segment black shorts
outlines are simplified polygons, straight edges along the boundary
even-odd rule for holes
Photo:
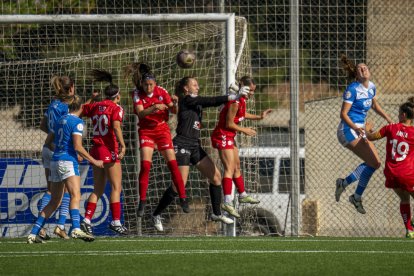
[[[205,157],[207,156],[207,154],[200,145],[185,145],[182,143],[176,143],[178,142],[174,143],[174,148],[178,165],[179,166],[184,166],[195,165],[199,162]]]

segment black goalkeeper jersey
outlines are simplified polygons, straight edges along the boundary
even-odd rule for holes
[[[178,101],[178,113],[177,115],[178,123],[176,131],[177,135],[174,139],[175,142],[180,142],[192,144],[198,144],[199,142],[203,108],[208,107],[220,106],[228,101],[228,97],[227,95],[212,97],[200,97],[202,96],[192,97],[188,95]]]

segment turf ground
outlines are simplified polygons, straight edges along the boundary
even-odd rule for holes
[[[75,240],[64,241],[53,239],[44,244],[26,244],[24,239],[0,239],[0,275],[169,275],[299,275],[414,275],[414,240],[378,238],[250,238],[209,237],[197,238],[160,238],[146,237],[144,238],[99,238],[91,243]]]

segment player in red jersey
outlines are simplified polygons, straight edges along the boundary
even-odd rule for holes
[[[122,133],[121,125],[123,120],[124,112],[119,104],[121,97],[119,87],[112,83],[112,75],[104,70],[92,70],[91,74],[94,78],[94,81],[106,81],[110,84],[104,89],[105,100],[83,105],[83,115],[91,118],[93,126],[93,146],[90,150],[90,153],[95,159],[104,161],[104,168],[93,167],[94,186],[94,190],[90,195],[86,206],[85,217],[81,225],[82,230],[92,234],[91,221],[95,211],[97,202],[104,192],[106,182],[108,178],[111,185],[110,206],[112,217],[112,221],[109,227],[112,231],[122,235],[128,234],[127,230],[121,223],[121,208],[120,197],[122,189],[122,173],[120,161],[124,156],[126,148]]]
[[[383,127],[378,131],[372,132],[372,123],[367,123],[365,128],[367,138],[372,141],[387,137],[386,152],[386,159],[384,173],[386,179],[385,186],[393,190],[397,194],[400,199],[400,211],[406,230],[406,238],[414,238],[414,232],[411,215],[410,196],[414,198],[414,129],[413,125],[414,111],[413,97],[407,102],[402,104],[399,108],[399,123],[390,124]]]
[[[156,84],[155,76],[150,72],[150,68],[146,64],[140,63],[134,63],[127,67],[125,72],[127,76],[131,75],[135,88],[131,95],[133,100],[134,112],[139,117],[138,128],[141,160],[141,164],[139,176],[139,193],[140,199],[137,211],[137,216],[141,218],[144,214],[144,210],[146,203],[146,197],[149,181],[149,175],[152,163],[152,158],[155,145],[167,162],[168,167],[171,172],[173,182],[178,192],[181,206],[184,212],[189,213],[189,208],[185,191],[184,183],[180,172],[177,163],[170,131],[168,123],[169,115],[169,109],[173,109],[173,103],[170,96],[166,90]]]
[[[240,80],[239,98],[234,101],[229,101],[220,112],[219,120],[218,124],[214,130],[211,138],[213,147],[218,149],[220,158],[223,164],[224,172],[222,183],[224,198],[224,203],[221,208],[226,211],[234,217],[241,217],[231,204],[232,198],[231,194],[232,190],[232,181],[234,182],[239,194],[239,203],[259,204],[259,201],[251,197],[246,193],[243,179],[240,168],[240,161],[238,149],[235,143],[235,137],[238,131],[250,136],[256,136],[256,130],[238,125],[245,119],[256,120],[260,120],[266,117],[271,111],[269,108],[258,115],[251,114],[246,112],[246,100],[251,96],[253,96],[256,86],[253,79],[248,76],[244,76]]]

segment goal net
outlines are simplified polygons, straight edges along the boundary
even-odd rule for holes
[[[152,235],[156,233],[149,219],[164,190],[171,184],[170,174],[163,159],[155,151],[150,178],[146,216],[138,222],[135,212],[138,196],[137,188],[139,168],[139,154],[136,121],[129,93],[133,89],[132,82],[123,78],[123,68],[132,62],[143,61],[150,65],[157,77],[157,83],[173,94],[175,82],[185,76],[197,77],[201,88],[199,94],[207,97],[224,94],[228,75],[226,56],[226,25],[222,22],[185,22],[186,15],[182,22],[141,22],[69,23],[57,20],[52,23],[30,22],[22,24],[0,24],[3,39],[0,46],[0,102],[0,203],[0,229],[3,237],[15,237],[27,235],[39,212],[40,200],[46,189],[46,181],[41,161],[41,149],[46,135],[39,130],[40,121],[54,94],[49,82],[52,75],[69,75],[75,80],[76,92],[86,100],[94,89],[103,89],[104,85],[92,83],[88,73],[92,68],[105,69],[113,74],[115,83],[121,88],[122,96],[121,104],[125,111],[123,131],[128,153],[122,162],[123,176],[123,190],[122,201],[124,222],[132,234]],[[176,204],[172,204],[164,214],[165,235],[217,235],[223,233],[222,226],[209,220],[210,207],[207,181],[192,167],[187,185],[187,194],[190,200],[191,214],[183,214]],[[235,31],[235,46],[237,65],[236,78],[250,73],[250,55],[246,40],[246,21],[242,18],[236,18]],[[92,221],[96,235],[110,235],[108,224],[111,219],[109,208],[109,184],[104,192]],[[210,135],[218,120],[218,108],[205,110],[202,137],[203,146],[220,168],[216,152],[211,149]],[[83,204],[93,189],[93,180],[90,166],[85,161],[81,166],[82,188],[81,214],[84,214]],[[175,62],[175,55],[182,49],[192,49],[196,55],[196,64],[190,69],[179,68]],[[254,166],[248,165],[243,168],[247,190],[255,190],[258,173]],[[257,141],[245,138],[240,140],[240,147],[252,147]],[[57,221],[56,213],[45,225],[52,230]],[[86,148],[90,147],[90,130],[83,140]],[[171,115],[170,124],[173,135],[176,123],[175,117]],[[254,113],[254,102],[249,102],[250,112]],[[68,231],[71,223],[68,218],[66,225]],[[243,224],[238,224],[238,229],[242,232]],[[88,129],[90,122],[85,120]]]

